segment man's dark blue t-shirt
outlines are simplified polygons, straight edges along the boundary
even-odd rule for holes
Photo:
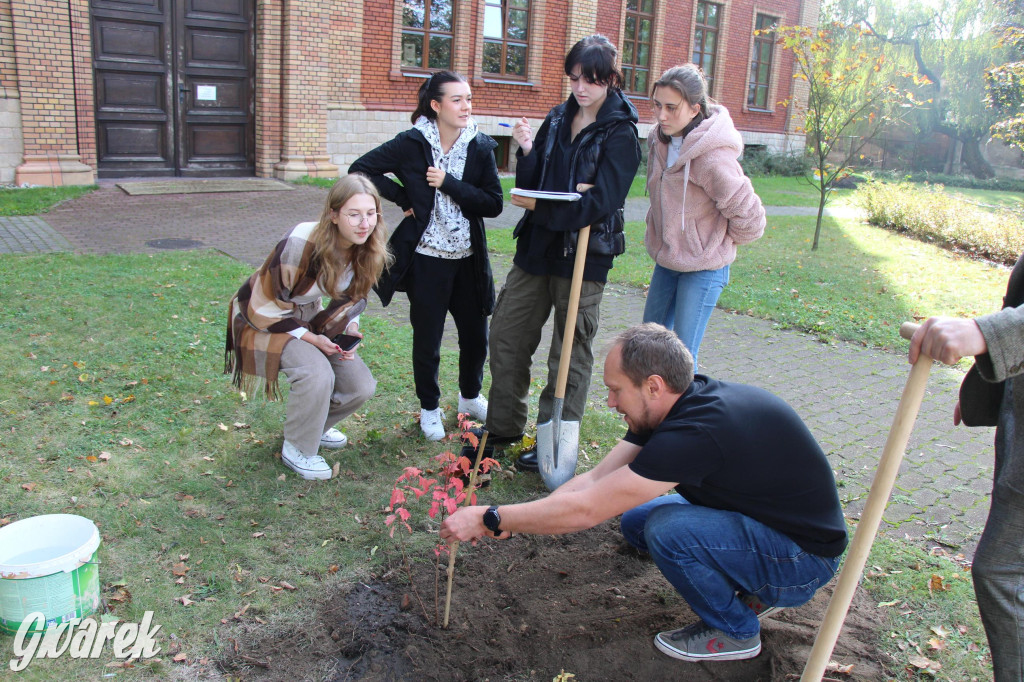
[[[737,383],[717,381],[698,374],[689,388],[676,402],[662,423],[646,438],[628,431],[624,440],[643,447],[629,467],[647,479],[677,483],[676,490],[691,503],[712,508],[739,512],[787,535],[804,550],[823,557],[840,556],[847,544],[846,527],[830,465],[812,434],[794,410],[780,398],[760,388]]]

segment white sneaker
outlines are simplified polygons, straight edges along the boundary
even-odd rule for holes
[[[428,410],[421,408],[420,417],[420,426],[426,438],[432,441],[438,441],[445,437],[443,422],[444,416],[440,409]]]
[[[321,447],[336,449],[341,448],[347,445],[348,440],[346,435],[340,431],[334,428],[329,428],[322,436],[320,442]]]
[[[488,402],[481,394],[472,399],[466,399],[459,393],[458,410],[459,413],[468,413],[472,418],[485,423],[487,418]]]
[[[302,478],[308,480],[325,480],[332,478],[332,469],[320,455],[307,456],[298,451],[292,444],[285,440],[282,446],[282,462]]]

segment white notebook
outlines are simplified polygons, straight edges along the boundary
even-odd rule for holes
[[[581,200],[582,195],[575,192],[552,192],[536,190],[530,190],[517,188],[513,188],[509,194],[544,200],[555,201],[567,201],[569,202]]]

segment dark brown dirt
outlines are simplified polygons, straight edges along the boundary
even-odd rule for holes
[[[306,679],[388,681],[397,680],[550,680],[563,672],[574,674],[573,682],[632,680],[795,680],[802,671],[832,590],[827,587],[808,605],[784,611],[762,622],[762,653],[752,660],[695,664],[672,659],[655,650],[651,640],[657,632],[687,625],[696,618],[651,562],[621,549],[621,537],[614,522],[570,536],[519,536],[503,542],[489,541],[459,549],[449,630],[434,625],[433,567],[417,569],[415,582],[430,615],[427,621],[404,580],[359,584],[324,603],[313,625],[291,633],[261,636],[258,630],[250,632],[249,645],[222,658],[220,666],[245,680],[289,680]],[[855,664],[851,674],[835,674],[836,679],[865,681],[886,680],[876,643],[881,618],[864,595],[857,595],[832,658],[844,665]]]

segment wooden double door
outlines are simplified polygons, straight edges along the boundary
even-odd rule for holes
[[[254,0],[90,0],[95,92],[95,111],[99,177],[156,176],[208,177],[254,175]]]

